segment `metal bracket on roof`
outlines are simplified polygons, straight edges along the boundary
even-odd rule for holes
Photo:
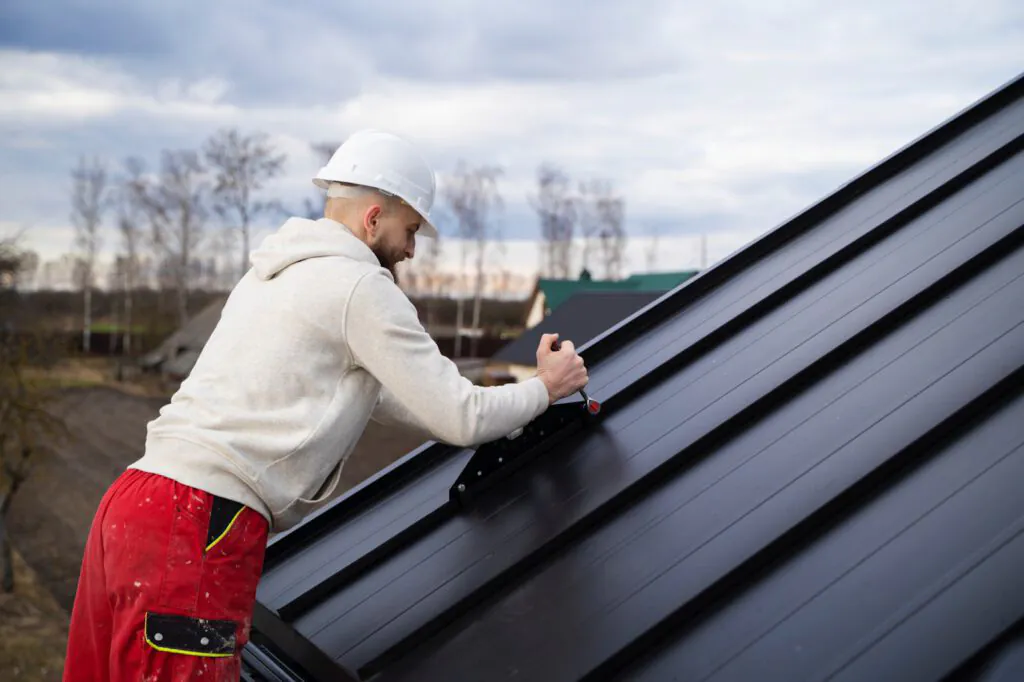
[[[467,506],[480,492],[508,476],[552,447],[564,437],[574,432],[585,423],[596,418],[579,395],[575,395],[550,407],[545,413],[516,433],[482,445],[471,458],[450,489],[450,500],[460,506]]]

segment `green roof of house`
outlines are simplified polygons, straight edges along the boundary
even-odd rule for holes
[[[623,280],[559,279],[547,279],[541,278],[538,282],[538,287],[545,297],[545,307],[552,311],[574,294],[583,291],[623,291],[668,292],[698,273],[697,269],[687,271],[634,274]]]

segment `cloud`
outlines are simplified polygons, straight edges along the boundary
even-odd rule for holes
[[[100,154],[115,164],[131,153],[157,163],[161,148],[197,147],[213,131],[227,125],[268,132],[289,158],[286,175],[268,189],[294,207],[314,195],[309,179],[320,162],[307,145],[320,140],[338,141],[360,127],[385,127],[415,138],[443,175],[460,159],[503,166],[504,234],[522,238],[538,233],[527,201],[539,162],[554,161],[576,178],[610,178],[627,199],[627,224],[633,233],[755,232],[770,228],[1018,73],[1024,34],[1024,5],[1006,0],[944,3],[940,11],[909,0],[866,0],[855,7],[798,0],[774,3],[746,0],[711,3],[648,2],[641,11],[624,3],[573,0],[548,6],[532,0],[502,6],[454,0],[343,6],[324,0],[297,6],[265,0],[144,4],[115,0],[84,3],[58,2],[7,4],[0,9],[0,175],[7,197],[0,220],[41,226],[66,224],[68,173],[79,153]]]
[[[128,57],[151,56],[164,56],[172,53],[181,40],[169,19],[173,15],[160,5],[98,0],[90,3],[71,1],[44,3],[4,3],[0,8],[0,44],[35,51],[62,51],[78,54]]]
[[[220,102],[227,85],[212,78],[184,84],[178,79],[168,79],[155,85],[147,83],[125,71],[109,60],[53,53],[31,53],[7,50],[0,53],[0,91],[4,95],[0,102],[0,125],[30,125],[35,127],[80,125],[121,116],[143,117],[151,120],[170,119],[186,123],[194,121],[225,121],[240,114],[235,107]]]
[[[0,43],[23,50],[83,55],[121,61],[150,80],[177,76],[191,81],[212,78],[232,83],[231,100],[246,105],[288,102],[298,105],[341,100],[386,79],[430,83],[463,83],[579,79],[598,81],[676,69],[675,51],[648,38],[658,30],[658,12],[636,12],[629,5],[572,0],[555,4],[529,0],[500,7],[461,0],[439,0],[428,7],[406,0],[385,5],[342,3],[320,0],[304,4],[302,12],[286,2],[226,0],[214,3],[192,0],[144,5],[126,0],[109,0],[88,4],[59,0],[44,5],[28,3],[0,8]]]

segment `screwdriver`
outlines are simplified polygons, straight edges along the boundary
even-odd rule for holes
[[[601,406],[599,402],[590,398],[584,389],[581,388],[579,392],[585,403],[586,410],[592,415],[596,415],[600,412]],[[556,339],[551,346],[552,351],[558,352],[560,348],[560,342]]]

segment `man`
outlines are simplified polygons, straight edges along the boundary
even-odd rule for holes
[[[248,639],[253,606],[268,534],[292,527],[335,492],[343,466],[369,419],[414,428],[438,440],[467,447],[510,434],[588,383],[586,368],[568,340],[552,352],[555,335],[546,335],[538,348],[538,376],[520,384],[482,388],[463,378],[420,325],[415,309],[395,283],[394,267],[414,254],[417,234],[437,235],[429,216],[435,193],[434,172],[407,141],[386,133],[365,130],[343,143],[313,181],[328,194],[323,220],[290,219],[251,254],[251,267],[229,296],[217,326],[189,376],[149,427],[144,455],[117,479],[100,502],[87,543],[71,621],[64,680],[97,682],[240,679],[240,651]]]

